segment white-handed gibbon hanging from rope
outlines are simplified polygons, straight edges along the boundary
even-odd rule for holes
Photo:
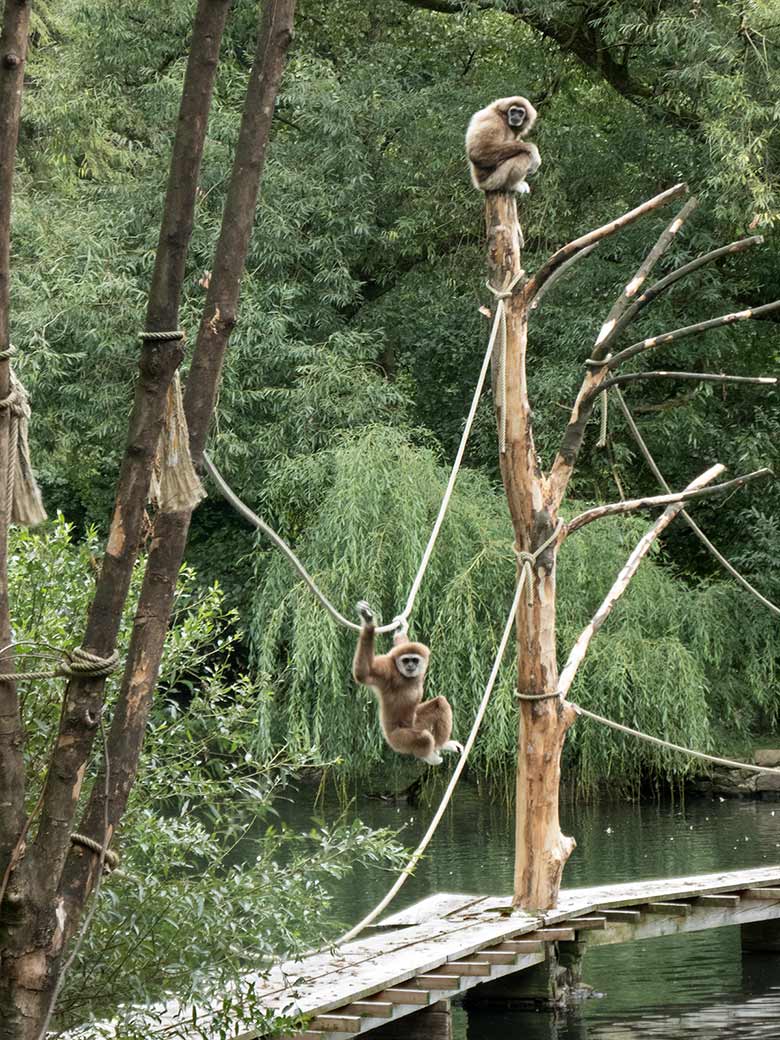
[[[442,763],[441,751],[463,752],[462,744],[451,739],[452,723],[452,708],[445,697],[437,696],[423,702],[424,680],[430,655],[429,648],[423,644],[409,641],[403,626],[395,636],[393,648],[387,654],[374,656],[375,616],[366,602],[361,601],[356,607],[362,623],[353,663],[353,675],[356,681],[370,687],[376,695],[379,703],[381,727],[387,744],[398,753],[413,756],[428,764],[437,765]]]

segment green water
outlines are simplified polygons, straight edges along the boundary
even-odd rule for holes
[[[566,1015],[510,1011],[490,1012],[453,1008],[454,1040],[633,1040],[640,1038],[733,1038],[737,1040],[780,1040],[780,955],[741,955],[738,928],[727,928],[591,950],[585,959],[585,981],[600,994]],[[562,806],[563,833],[574,835],[579,843],[564,873],[564,887],[780,864],[780,802],[696,799],[676,804],[629,804],[613,801],[586,806]],[[496,894],[511,892],[513,861],[513,822],[510,809],[489,794],[463,785],[434,838],[427,857],[393,903],[394,911],[438,891]],[[354,806],[354,813],[371,825],[403,827],[402,841],[412,847],[426,829],[433,808],[393,805],[366,799]],[[394,876],[367,872],[351,879],[337,894],[337,909],[345,924],[354,923],[380,899]],[[290,823],[309,818],[308,800],[302,796],[290,809]]]

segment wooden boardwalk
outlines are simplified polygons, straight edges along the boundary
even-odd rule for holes
[[[305,1032],[296,1034],[297,1040],[346,1040],[413,1013],[437,1000],[459,995],[476,985],[520,971],[545,960],[547,943],[586,937],[593,944],[620,943],[681,932],[780,919],[780,886],[780,866],[739,871],[563,890],[557,909],[541,914],[511,913],[511,899],[447,893],[436,895],[384,920],[374,935],[348,944],[331,953],[321,953],[276,967],[268,975],[243,978],[240,989],[254,981],[256,998],[265,1009],[311,1016]],[[181,1037],[186,1011],[169,1006],[162,1029]],[[266,1035],[257,1019],[238,1023],[240,1040],[249,1040]]]

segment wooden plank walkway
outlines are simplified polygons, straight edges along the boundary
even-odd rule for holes
[[[296,1035],[301,1040],[346,1040],[411,1013],[440,998],[457,996],[477,984],[525,969],[545,959],[546,942],[573,939],[587,930],[589,942],[600,944],[764,920],[780,919],[780,886],[780,866],[730,872],[562,890],[558,908],[543,914],[511,913],[511,899],[446,893],[433,896],[384,920],[377,933],[339,948],[275,967],[266,975],[248,975],[235,985],[236,996],[252,983],[256,1000],[265,1009],[312,1016],[306,1032]],[[185,1035],[189,1009],[171,1004],[149,1030],[149,1036]],[[258,1019],[236,1023],[240,1040],[265,1036]],[[199,1015],[200,1037],[208,1018]]]

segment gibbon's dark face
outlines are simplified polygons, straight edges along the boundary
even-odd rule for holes
[[[507,119],[508,125],[514,129],[519,129],[525,123],[527,116],[527,112],[523,107],[514,105],[507,110]]]
[[[401,675],[406,678],[414,678],[420,676],[425,673],[427,662],[421,655],[414,653],[405,653],[395,657],[395,663],[398,670]]]

